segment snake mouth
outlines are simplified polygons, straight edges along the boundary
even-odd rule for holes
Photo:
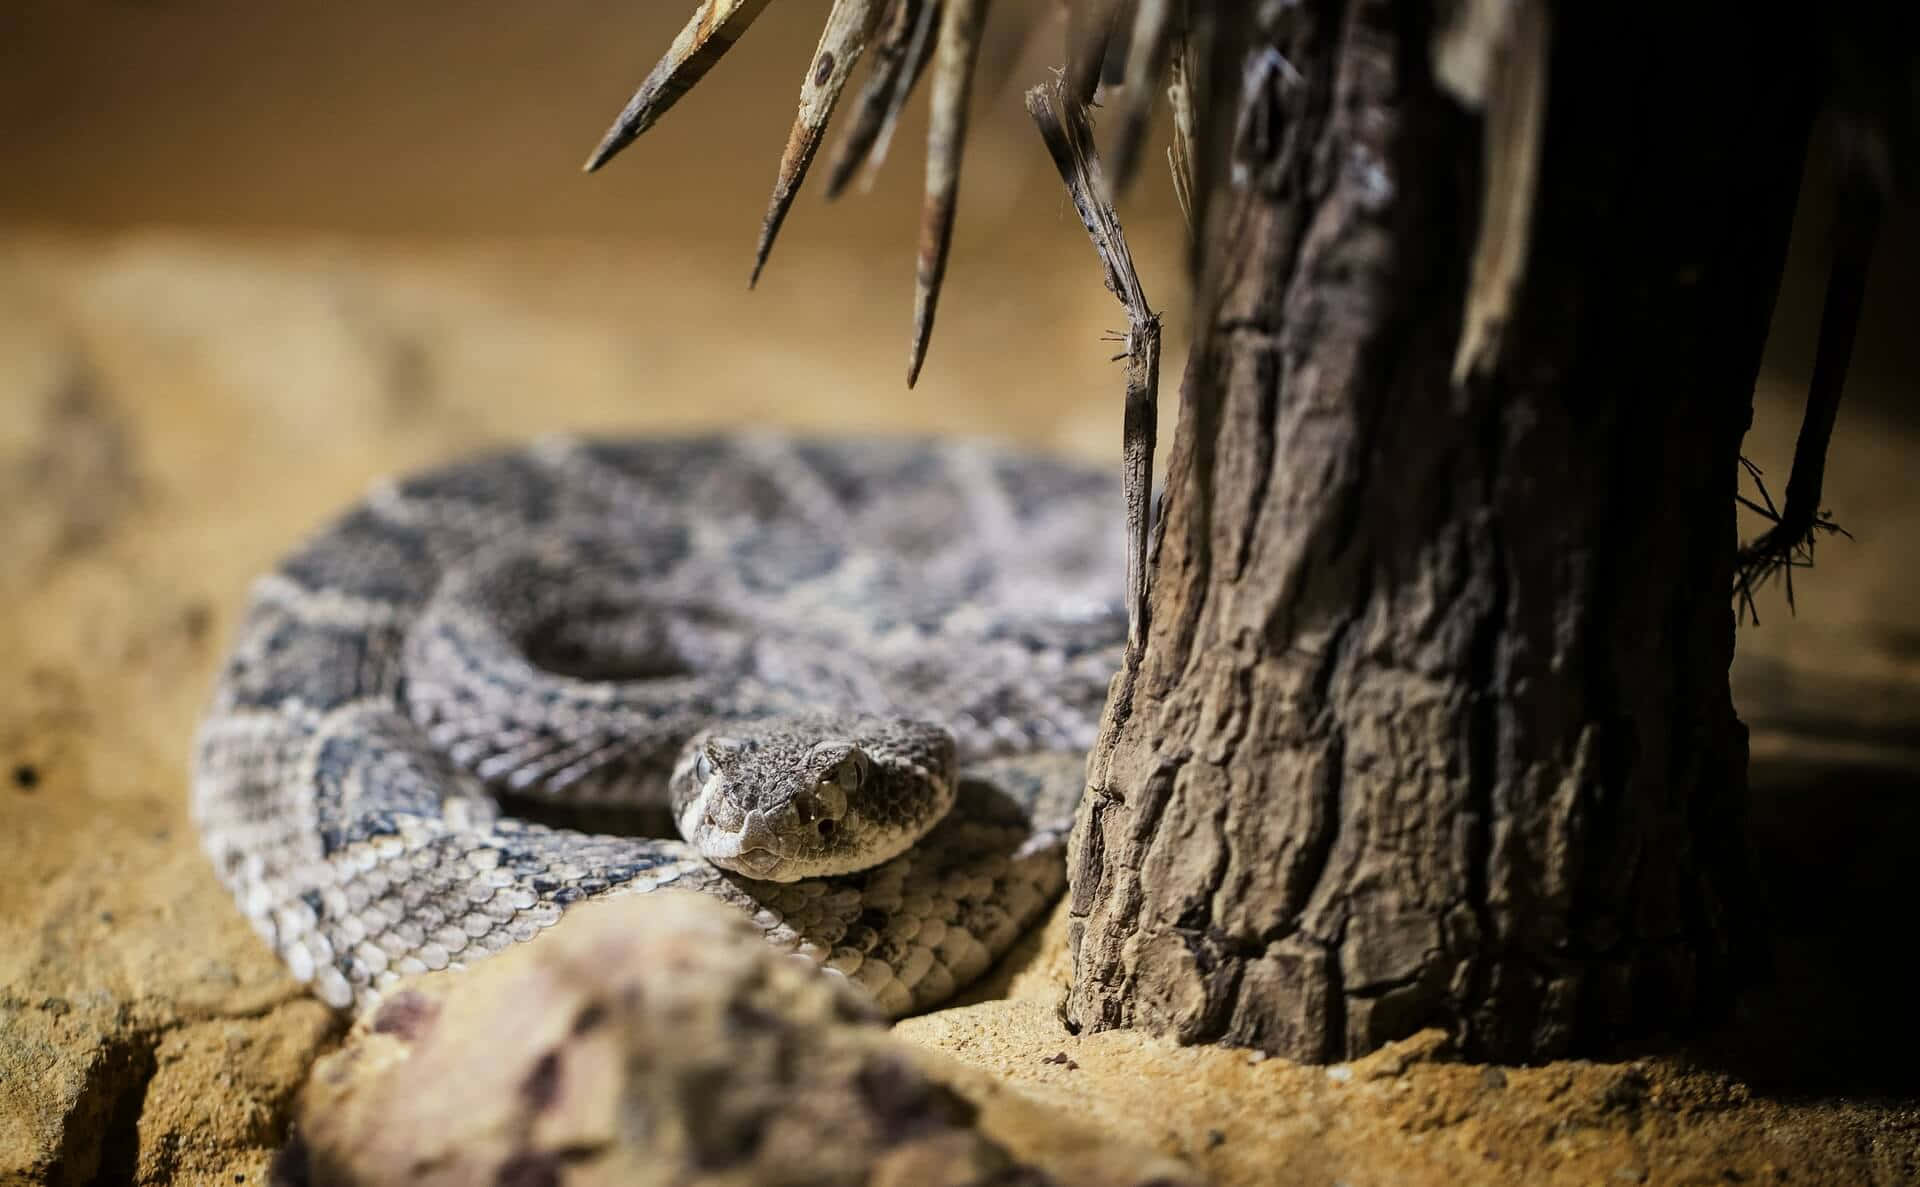
[[[732,860],[741,872],[757,878],[765,878],[774,872],[782,864],[783,858],[771,850],[763,847],[752,847],[744,850],[734,856]]]

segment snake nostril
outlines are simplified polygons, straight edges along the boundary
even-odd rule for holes
[[[815,827],[822,840],[830,839],[836,831],[836,825],[834,820],[829,818],[819,820]]]

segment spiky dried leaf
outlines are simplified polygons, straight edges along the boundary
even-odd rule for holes
[[[880,37],[874,49],[874,59],[852,126],[837,148],[830,170],[826,193],[829,200],[838,196],[864,163],[869,182],[885,158],[899,116],[932,55],[941,6],[937,0],[894,0],[883,19]]]
[[[1153,107],[1153,99],[1166,69],[1179,28],[1173,0],[1138,0],[1130,38],[1118,113],[1118,129],[1113,148],[1112,182],[1116,195],[1124,193],[1135,173]]]
[[[667,52],[644,80],[586,162],[584,171],[593,172],[633,141],[703,77],[766,8],[770,0],[704,0]]]
[[[835,0],[801,90],[797,115],[781,160],[757,247],[750,284],[757,282],[779,230],[817,152],[826,127],[853,68],[871,40],[881,12],[880,0]]]
[[[923,363],[944,276],[951,239],[972,82],[988,5],[987,0],[947,0],[943,12],[933,78],[925,192],[917,256],[913,334],[907,377],[908,387],[914,386]]]
[[[1123,9],[1122,0],[1069,0],[1066,42],[1066,69],[1064,83],[1067,95],[1074,101],[1084,105],[1092,103],[1099,85],[1110,42]]]

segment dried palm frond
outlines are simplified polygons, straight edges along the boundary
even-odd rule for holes
[[[757,280],[856,64],[870,47],[873,60],[849,130],[833,154],[826,194],[836,197],[864,165],[870,175],[884,159],[899,116],[923,74],[931,73],[931,118],[916,270],[908,385],[914,384],[924,361],[947,263],[957,205],[959,177],[989,0],[835,0],[802,86],[796,119],[780,162],[751,273]],[[1194,0],[1067,0],[1068,92],[1084,102],[1093,98],[1110,57],[1125,62],[1118,91],[1106,98],[1115,106],[1120,139],[1115,182],[1121,186],[1136,160],[1160,79],[1166,73]],[[591,173],[629,145],[698,81],[766,8],[770,0],[702,0],[694,15],[627,104],[586,163]],[[1191,190],[1191,165],[1176,165],[1177,183]],[[1191,117],[1180,157],[1190,158]]]

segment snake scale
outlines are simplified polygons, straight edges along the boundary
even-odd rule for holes
[[[207,853],[244,913],[296,976],[333,1007],[365,1010],[401,975],[469,963],[538,934],[575,902],[671,886],[707,892],[745,911],[774,943],[848,976],[892,1015],[934,1005],[983,972],[1064,888],[1063,846],[1108,683],[1125,641],[1117,483],[1082,466],[975,443],[911,439],[821,440],[747,434],[630,440],[552,439],[382,484],[257,582],[194,744],[193,811]],[[649,805],[670,811],[681,837],[563,827],[552,811],[585,805],[613,817]]]

